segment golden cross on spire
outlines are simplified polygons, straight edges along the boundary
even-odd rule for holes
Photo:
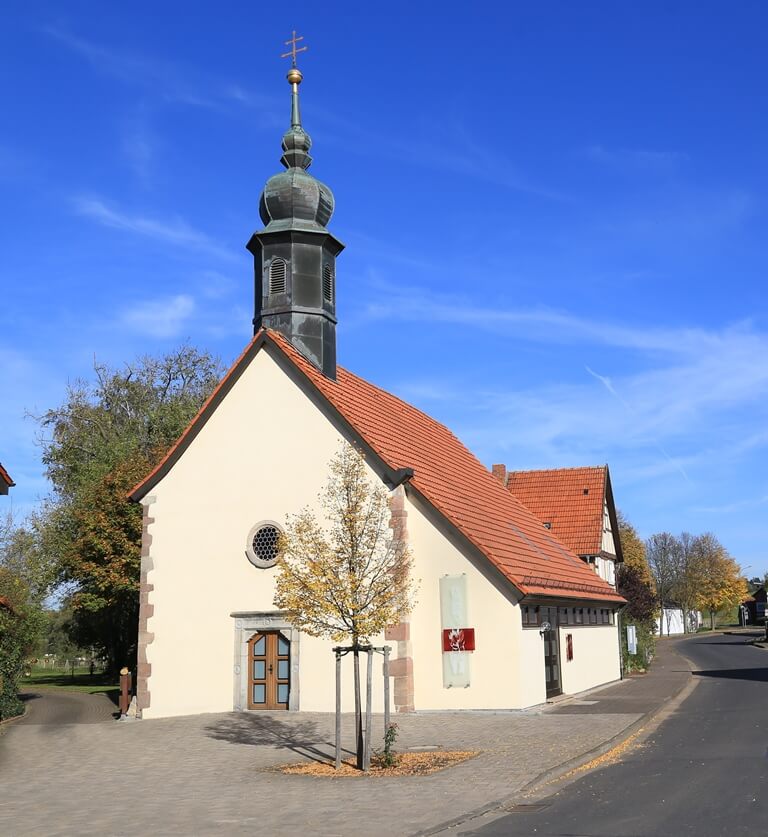
[[[282,58],[290,57],[292,60],[292,67],[296,68],[296,55],[301,52],[305,51],[309,48],[307,46],[303,46],[297,49],[296,44],[304,39],[303,36],[296,37],[296,30],[293,30],[292,39],[285,42],[285,45],[291,47],[290,51],[281,55]]]

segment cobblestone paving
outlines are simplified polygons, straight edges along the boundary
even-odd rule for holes
[[[407,835],[431,827],[514,792],[538,774],[594,748],[639,718],[637,714],[561,715],[549,710],[512,713],[428,713],[396,717],[400,730],[398,748],[430,746],[483,751],[477,758],[437,774],[409,779],[316,779],[269,772],[269,768],[282,763],[329,756],[332,752],[333,715],[309,713],[217,714],[160,720],[53,725],[40,722],[40,718],[57,714],[52,694],[30,702],[29,718],[0,729],[0,835],[134,834],[142,831],[153,835],[242,834],[263,830],[279,835]],[[345,742],[352,742],[352,719],[345,716]],[[383,719],[376,717],[377,733],[383,732]]]

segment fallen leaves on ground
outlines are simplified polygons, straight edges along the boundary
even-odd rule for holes
[[[577,767],[560,777],[559,776],[557,781],[567,778],[579,773],[593,770],[600,767],[604,767],[613,764],[617,762],[632,749],[637,746],[636,741],[643,731],[643,729],[641,729],[608,751],[586,763]]]
[[[295,775],[304,775],[327,778],[344,778],[365,776],[376,777],[392,777],[426,775],[454,765],[478,755],[478,751],[438,751],[434,752],[413,752],[398,754],[396,765],[384,767],[373,758],[369,773],[357,769],[355,759],[344,760],[337,772],[333,763],[303,762],[285,765],[275,768],[279,772]]]

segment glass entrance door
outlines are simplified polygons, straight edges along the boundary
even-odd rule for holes
[[[287,710],[290,690],[290,643],[280,632],[264,632],[254,635],[249,642],[249,682],[248,709]]]
[[[556,607],[540,607],[540,624],[549,623],[550,629],[543,631],[544,647],[544,655],[546,686],[546,698],[561,694],[559,649],[557,621],[558,612]]]

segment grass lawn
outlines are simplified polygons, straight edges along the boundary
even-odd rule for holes
[[[29,677],[23,678],[20,684],[20,688],[30,687],[39,688],[56,688],[93,694],[103,692],[107,693],[110,698],[116,701],[119,693],[119,683],[117,678],[109,675],[101,674],[90,675],[87,668],[76,668],[73,676],[69,670],[65,672],[59,669],[33,668]]]

